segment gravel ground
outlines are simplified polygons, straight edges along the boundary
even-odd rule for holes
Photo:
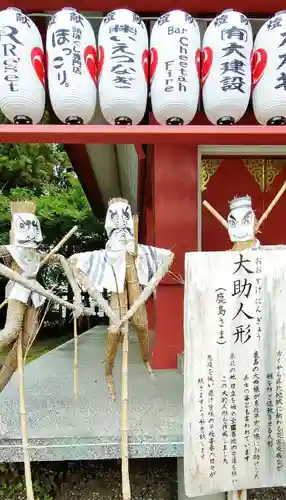
[[[62,484],[60,493],[55,500],[96,500],[100,498],[102,500],[118,500],[122,498],[121,487],[121,461],[107,461],[105,462],[90,463],[87,468],[84,463],[81,469],[77,469],[78,478],[76,482],[73,486],[68,483]],[[176,460],[160,459],[158,460],[130,460],[130,479],[132,494],[132,500],[176,500],[177,496]],[[72,476],[75,477],[73,472]]]
[[[286,498],[286,488],[268,488],[270,489],[249,490],[248,489],[247,500],[285,500]]]
[[[121,461],[102,461],[82,462],[68,462],[37,464],[33,464],[33,477],[35,497],[40,500],[122,500],[121,485]],[[143,459],[139,460],[130,460],[130,479],[132,494],[132,500],[177,500],[177,467],[175,459]],[[271,489],[249,490],[247,500],[286,500],[286,488],[273,488]],[[0,488],[0,500],[26,500],[25,489],[22,481],[22,488],[15,488],[13,495],[5,493]],[[9,483],[23,477],[22,465],[19,465],[9,473],[10,477]]]

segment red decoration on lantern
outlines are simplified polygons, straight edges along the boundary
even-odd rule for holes
[[[45,88],[46,79],[45,62],[45,58],[43,50],[39,47],[36,47],[32,49],[31,54],[31,58],[32,64],[38,77],[44,88]]]
[[[90,45],[89,45],[85,48],[84,53],[84,59],[90,75],[94,82],[97,83],[97,53],[94,47]]]
[[[202,60],[201,65],[202,63],[201,76],[201,80],[202,86],[204,85],[207,79],[210,72],[213,60],[213,50],[209,47],[205,47],[202,52]]]
[[[268,58],[267,53],[265,49],[260,48],[255,51],[254,52],[252,56],[252,84],[253,90],[257,84],[262,77],[266,68]]]
[[[156,48],[151,48],[150,53],[150,82],[151,84],[154,77],[158,62],[158,53]]]

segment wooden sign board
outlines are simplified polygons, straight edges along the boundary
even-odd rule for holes
[[[185,262],[184,337],[185,346],[184,389],[184,469],[186,494],[190,497],[226,491],[283,485],[285,481],[284,411],[286,327],[286,250],[248,250],[243,252],[199,252],[186,254]]]

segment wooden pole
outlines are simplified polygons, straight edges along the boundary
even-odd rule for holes
[[[261,225],[267,218],[281,197],[284,193],[286,189],[286,180],[268,207],[264,213],[259,220],[256,226],[256,231],[258,231],[258,230]]]
[[[0,263],[0,274],[6,278],[10,280],[20,284],[33,291],[69,309],[75,310],[77,309],[76,305],[66,301],[58,297],[48,290],[43,287],[35,280],[31,280],[21,275],[4,265]],[[82,307],[82,312],[85,314],[90,315],[94,314],[90,308]]]
[[[122,466],[122,490],[123,500],[131,500],[131,493],[129,473],[129,463],[128,440],[128,346],[128,334],[129,336],[128,327],[128,320],[122,325],[123,335],[122,364],[122,377],[121,400],[121,444]],[[135,247],[134,246],[135,259],[138,252],[138,228],[139,220],[137,214],[133,216],[134,241]]]
[[[137,257],[138,253],[138,241],[139,223],[139,218],[137,214],[136,213],[133,217],[134,236],[135,242],[135,257]]]
[[[271,212],[286,190],[286,180],[272,201],[259,220],[256,225],[255,232],[258,232],[259,229],[262,224],[268,217]],[[216,219],[227,229],[228,227],[227,221],[217,212],[215,208],[210,205],[205,199],[203,202],[203,204]]]
[[[17,357],[19,376],[19,388],[20,410],[20,418],[21,426],[22,442],[24,462],[25,478],[27,496],[27,500],[34,500],[34,495],[33,490],[31,469],[29,453],[28,444],[27,419],[26,414],[24,392],[24,375],[23,360],[22,337],[22,330],[21,330],[18,341],[17,346]]]
[[[239,491],[234,491],[228,492],[228,500],[247,500],[247,490],[237,490]]]
[[[204,199],[203,204],[216,219],[227,229],[228,229],[228,224],[226,220],[218,213],[216,209],[205,200]]]
[[[77,318],[74,318],[74,399],[76,403],[78,399],[78,339],[77,322]]]
[[[40,263],[40,267],[41,267],[46,264],[51,257],[53,255],[58,252],[58,251],[74,233],[77,231],[78,227],[76,224],[60,241],[43,259]],[[8,303],[8,299],[7,299],[1,303],[0,306],[0,310]],[[25,273],[23,273],[22,276],[25,276]]]
[[[122,380],[121,403],[121,434],[122,432],[121,441],[122,469],[122,490],[123,500],[131,500],[131,494],[129,472],[129,463],[128,440],[128,320],[123,325],[122,329],[123,331],[123,341],[122,364]]]
[[[40,267],[47,263],[51,256],[57,253],[60,248],[64,245],[73,234],[77,231],[78,227],[76,224],[60,241],[42,260],[40,264]]]

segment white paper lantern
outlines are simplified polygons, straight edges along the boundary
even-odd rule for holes
[[[198,106],[200,86],[200,48],[201,42],[198,24],[192,16],[180,10],[175,10],[161,16],[155,24],[152,30],[150,44],[151,60],[150,64],[151,98],[153,114],[160,124],[177,125],[187,124],[194,118]]]
[[[202,67],[202,84],[203,90],[202,94],[205,113],[212,124],[225,125],[236,123],[242,118],[247,109],[251,91],[251,55],[253,47],[253,38],[251,25],[245,15],[230,9],[224,11],[211,21],[206,30],[203,40]]]
[[[99,97],[102,113],[109,124],[138,124],[142,119],[146,110],[147,98],[148,63],[148,37],[145,25],[138,15],[126,9],[117,9],[106,15],[100,26],[98,39],[99,51]]]
[[[256,37],[254,45],[253,66],[253,90],[252,97],[254,114],[259,123],[265,125],[277,125],[286,124],[286,11],[282,11],[277,13],[261,27]]]
[[[0,12],[0,107],[6,118],[13,122],[18,124],[29,123],[27,124],[37,123],[41,120],[45,109],[45,71],[43,47],[41,36],[38,29],[31,19],[21,12],[21,10],[13,8],[9,8]]]
[[[75,124],[89,123],[95,113],[97,90],[97,60],[95,36],[91,25],[86,18],[71,8],[64,8],[53,16],[48,26],[46,46],[48,65],[48,81],[50,98],[53,109],[58,118],[64,123]]]

